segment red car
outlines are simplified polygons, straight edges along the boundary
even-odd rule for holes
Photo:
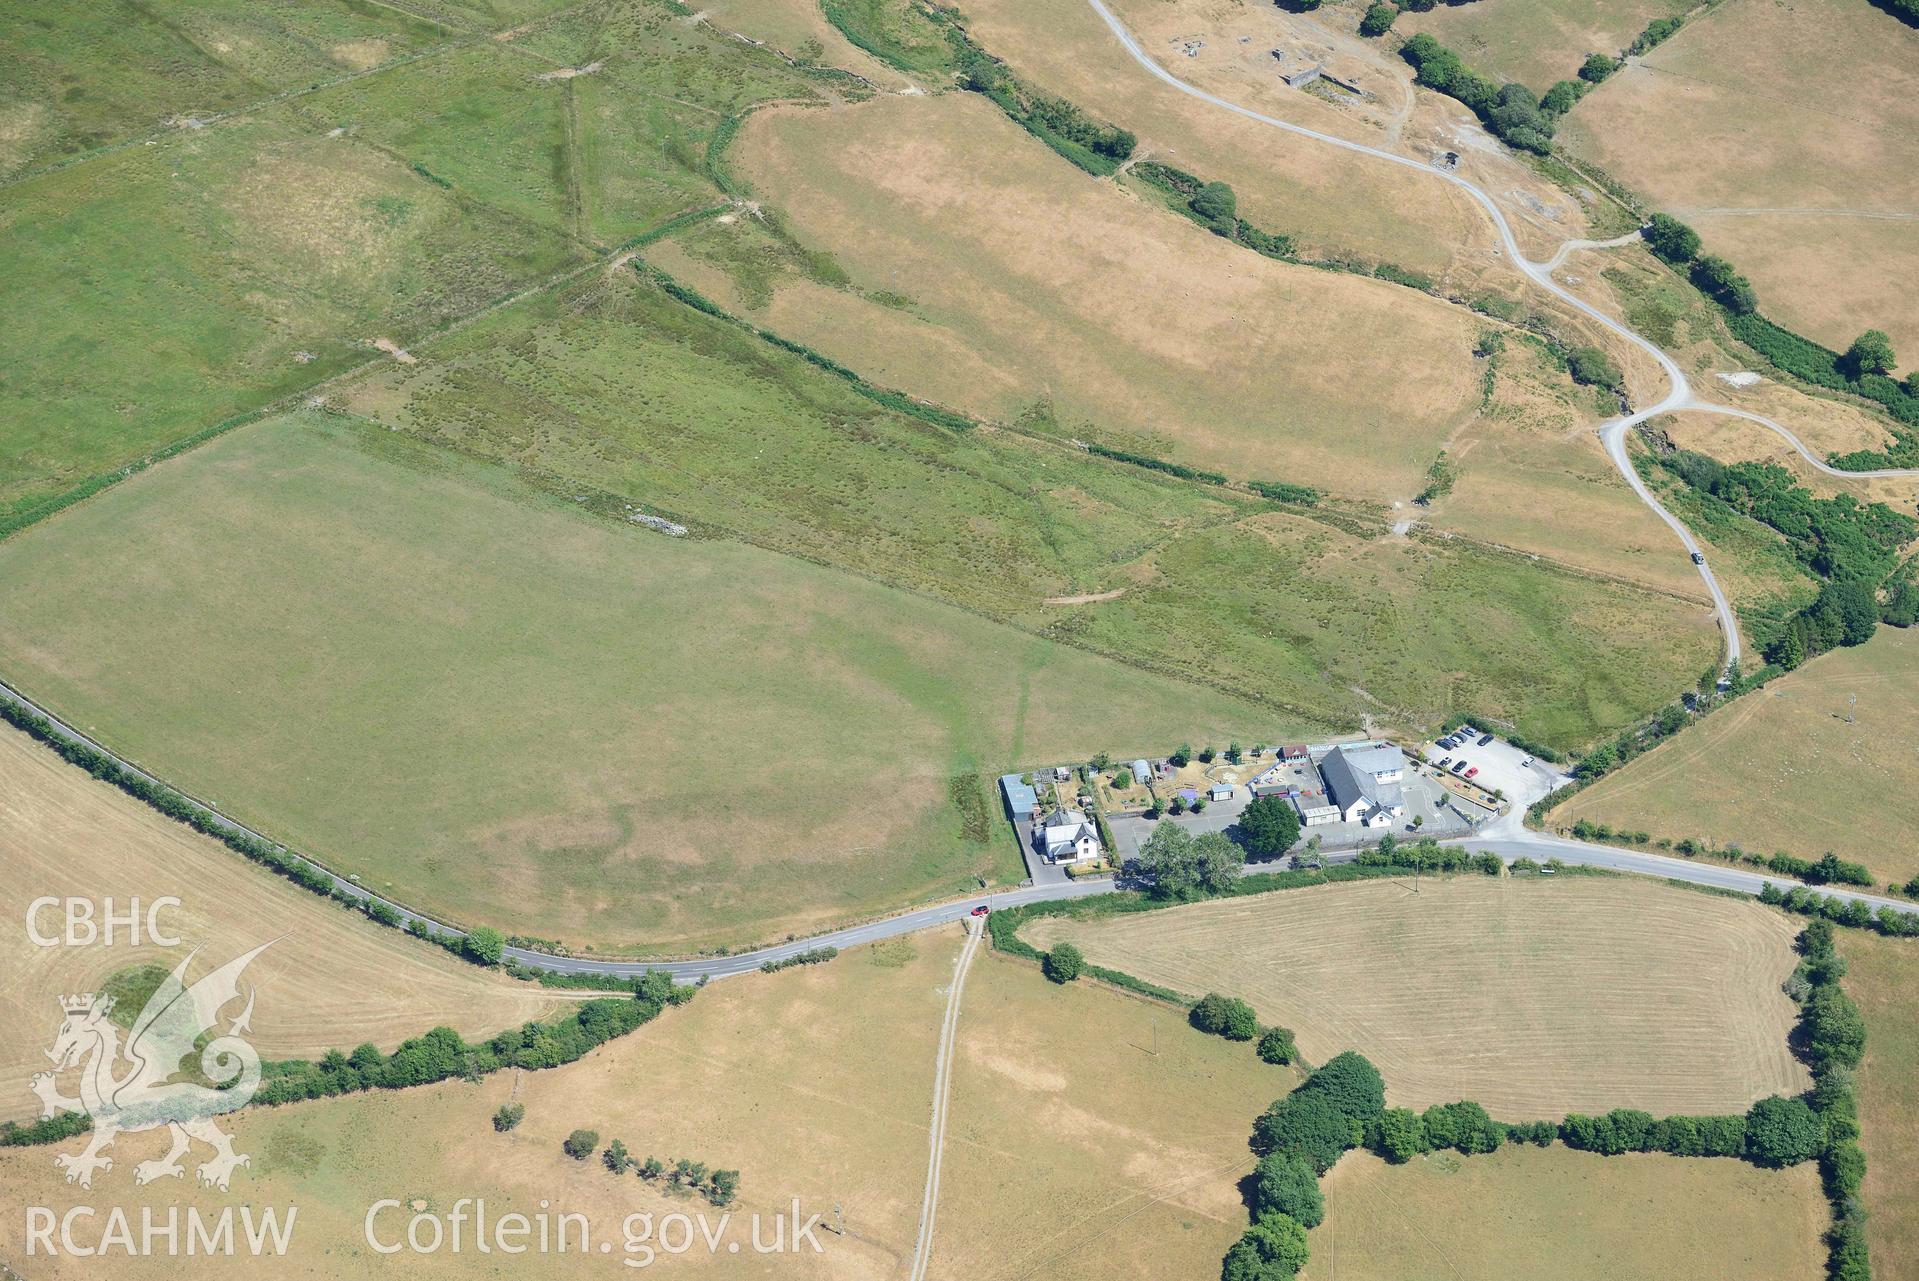
[[[1465,777],[1470,779],[1477,775],[1479,771],[1478,767],[1474,767],[1467,770]]]
[[[989,914],[990,908],[986,905],[979,905],[972,910],[970,915],[974,917],[983,917]]]

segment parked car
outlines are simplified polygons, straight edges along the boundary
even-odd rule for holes
[[[1455,736],[1463,741],[1465,739],[1475,735],[1480,732],[1470,725],[1464,725],[1455,730]]]
[[[1472,767],[1467,770],[1464,776],[1468,779],[1475,777],[1480,772],[1478,767]]]
[[[1442,757],[1438,764],[1437,768],[1444,769],[1450,764],[1452,759],[1450,756]]]
[[[1480,737],[1477,741],[1477,745],[1482,747],[1491,744],[1494,740],[1494,735],[1487,734]]]
[[[1467,768],[1468,763],[1465,759],[1461,759],[1451,767],[1454,774],[1459,774]]]
[[[1534,763],[1534,758],[1528,757],[1523,760],[1521,764],[1521,768],[1530,768]]]

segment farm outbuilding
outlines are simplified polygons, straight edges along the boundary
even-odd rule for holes
[[[1008,810],[1014,821],[1022,821],[1032,818],[1038,807],[1038,797],[1034,787],[1024,781],[1018,773],[1001,776],[1000,782]]]

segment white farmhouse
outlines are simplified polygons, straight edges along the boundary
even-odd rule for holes
[[[1047,816],[1036,835],[1036,844],[1049,862],[1057,864],[1073,864],[1096,861],[1104,851],[1095,824],[1080,809],[1062,808]]]

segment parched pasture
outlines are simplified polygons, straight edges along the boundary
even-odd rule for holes
[[[1613,57],[1652,20],[1683,15],[1697,0],[1478,0],[1466,5],[1440,5],[1424,13],[1403,13],[1392,28],[1394,35],[1429,33],[1459,54],[1468,65],[1497,82],[1518,81],[1540,95],[1559,80],[1572,78],[1590,53],[1601,52]]]
[[[1804,1089],[1809,1079],[1786,1045],[1796,1010],[1778,987],[1793,966],[1791,920],[1756,906],[1631,880],[1569,877],[1552,882],[1463,876],[1454,878],[1346,884],[1091,919],[1040,917],[1021,934],[1037,948],[1070,939],[1094,962],[1193,996],[1216,990],[1250,1000],[1264,1022],[1291,1027],[1309,1062],[1355,1048],[1381,1068],[1392,1104],[1417,1107],[1464,1098],[1482,1102],[1495,1116],[1516,1121],[1629,1106],[1660,1114],[1740,1112],[1761,1096]]]
[[[1734,0],[1698,16],[1674,37],[1604,83],[1561,122],[1560,139],[1660,207],[1688,221],[1702,234],[1706,251],[1728,258],[1754,283],[1764,314],[1839,351],[1867,327],[1887,331],[1908,366],[1919,351],[1919,300],[1908,286],[1919,261],[1919,105],[1919,31],[1867,3],[1850,0],[1795,0],[1791,5]]]
[[[1088,422],[1096,439],[1145,437],[1176,459],[1241,478],[1281,477],[1375,499],[1409,498],[1441,443],[1474,411],[1477,374],[1471,352],[1481,324],[1466,310],[1388,283],[1268,260],[1109,184],[1090,181],[974,93],[931,97],[889,96],[840,112],[774,110],[757,115],[738,142],[735,165],[809,247],[832,254],[861,287],[910,299],[902,314],[802,287],[774,300],[764,324],[854,365],[884,384],[910,388],[988,418],[1011,421],[1045,394],[1062,423]],[[750,235],[746,228],[715,226],[703,238]]]
[[[135,1186],[132,1164],[165,1151],[163,1136],[133,1133],[117,1141],[115,1169],[97,1177],[93,1196],[111,1198],[138,1225],[141,1207],[190,1206],[212,1217],[235,1203],[300,1208],[283,1275],[388,1281],[475,1276],[471,1218],[463,1252],[375,1254],[366,1244],[365,1217],[378,1198],[416,1199],[442,1217],[462,1198],[484,1199],[490,1220],[511,1213],[584,1213],[591,1229],[588,1252],[530,1249],[510,1263],[514,1277],[575,1279],[585,1275],[791,1276],[797,1281],[887,1281],[913,1247],[926,1155],[935,1047],[960,932],[950,930],[845,953],[828,965],[729,980],[571,1065],[543,1071],[503,1070],[481,1079],[248,1110],[225,1123],[252,1164],[235,1174],[231,1193],[196,1187],[192,1176]],[[738,1255],[698,1247],[679,1258],[657,1250],[649,1268],[628,1267],[624,1223],[629,1214],[706,1213],[715,1232],[722,1213],[697,1196],[669,1194],[629,1173],[617,1178],[595,1157],[575,1162],[560,1145],[575,1127],[624,1141],[636,1160],[685,1158],[741,1172],[740,1194],[725,1240],[741,1243]],[[64,1184],[52,1156],[77,1144],[0,1150],[0,1196],[9,1205],[67,1206],[88,1195]],[[771,1241],[774,1216],[789,1216],[796,1197],[804,1217],[844,1205],[849,1236],[814,1230],[824,1248],[763,1257],[748,1248],[751,1216],[762,1215],[762,1239]],[[171,1281],[181,1275],[179,1258],[114,1256],[110,1276],[128,1281]],[[262,1265],[243,1251],[195,1259],[196,1274],[217,1281],[251,1281]],[[89,1281],[103,1272],[97,1259],[35,1257],[34,1281]],[[0,1220],[0,1259],[22,1259],[21,1215]],[[496,1134],[489,1117],[510,1099],[527,1109],[522,1125]],[[405,1238],[410,1208],[376,1218],[381,1239]]]
[[[655,1273],[622,1267],[625,1215],[722,1212],[562,1153],[561,1142],[577,1126],[623,1141],[637,1159],[685,1157],[742,1172],[731,1228],[743,1248],[655,1258],[660,1275],[792,1277],[799,1281],[898,1281],[914,1246],[925,1170],[937,1038],[961,933],[952,927],[845,952],[828,964],[717,982],[684,1006],[562,1068],[254,1110],[233,1119],[236,1147],[253,1159],[226,1194],[168,1180],[136,1187],[130,1167],[164,1150],[160,1135],[125,1135],[95,1189],[139,1222],[139,1207],[177,1204],[213,1214],[235,1203],[301,1207],[285,1273],[306,1277],[471,1278],[476,1254],[376,1255],[365,1246],[364,1218],[376,1198],[423,1199],[442,1216],[462,1197],[485,1198],[489,1216],[551,1208],[584,1213],[613,1256],[589,1265],[574,1254],[528,1252],[511,1273],[541,1279]],[[1032,1267],[1059,1281],[1153,1281],[1209,1271],[1244,1225],[1237,1180],[1252,1163],[1244,1141],[1253,1116],[1297,1079],[1238,1046],[1171,1024],[1161,1009],[1091,985],[1057,988],[1026,966],[983,954],[974,963],[961,1012],[932,1276],[1013,1275]],[[60,1148],[0,1149],[0,1197],[7,1204],[65,1206],[86,1195],[64,1185],[52,1157]],[[824,1249],[756,1257],[747,1247],[752,1215],[761,1215],[764,1240],[798,1197],[803,1217],[843,1208],[846,1236],[815,1231]],[[93,1281],[97,1260],[36,1257],[33,1281]],[[217,1281],[249,1281],[260,1265],[243,1254],[197,1259],[196,1274]],[[111,1277],[174,1281],[178,1259],[114,1257]],[[488,1118],[509,1098],[526,1107],[525,1121],[509,1134],[494,1133]],[[22,1258],[19,1215],[0,1217],[0,1258]],[[382,1215],[375,1226],[404,1232],[409,1212]]]
[[[201,949],[190,979],[262,943],[273,943],[248,969],[247,980],[257,991],[252,1042],[265,1058],[302,1057],[372,1041],[385,1051],[439,1023],[479,1038],[567,1005],[569,997],[487,973],[439,949],[346,911],[257,868],[232,851],[90,777],[13,728],[0,725],[0,851],[5,851],[0,893],[0,1024],[10,1031],[0,1052],[0,1120],[37,1116],[38,1102],[26,1089],[29,1076],[48,1067],[42,1054],[61,1023],[57,997],[97,989],[112,975],[146,965],[176,966],[194,948]],[[25,929],[28,904],[42,896],[114,901],[116,912],[173,895],[181,906],[161,912],[158,923],[182,941],[176,950],[143,941],[134,947],[122,926],[113,945],[35,947]],[[36,919],[42,934],[62,933],[61,910],[48,907]]]
[[[1815,860],[1828,850],[1902,883],[1919,872],[1912,832],[1919,821],[1919,766],[1913,758],[1911,727],[1919,713],[1919,639],[1907,631],[1884,627],[1864,646],[1835,650],[1756,691],[1592,786],[1554,812],[1553,822],[1564,825],[1583,818],[1661,837],[1702,839],[1767,855],[1779,850]]]
[[[1865,1059],[1858,1073],[1859,1109],[1868,1166],[1861,1194],[1869,1213],[1867,1231],[1876,1275],[1883,1281],[1912,1281],[1919,1276],[1919,1200],[1913,1196],[1914,1181],[1919,1178],[1919,953],[1907,942],[1878,937],[1861,931],[1842,931],[1839,944],[1850,969],[1842,984],[1866,1018],[1868,1035]]]
[[[1429,1154],[1397,1167],[1365,1152],[1348,1154],[1325,1178],[1326,1220],[1308,1237],[1312,1254],[1301,1281],[1408,1281],[1452,1277],[1554,1278],[1558,1281],[1668,1281],[1679,1276],[1705,1281],[1814,1281],[1825,1274],[1820,1239],[1830,1217],[1812,1164],[1776,1172],[1729,1160],[1692,1160],[1653,1154],[1602,1156],[1555,1147],[1507,1147],[1492,1155]]]

